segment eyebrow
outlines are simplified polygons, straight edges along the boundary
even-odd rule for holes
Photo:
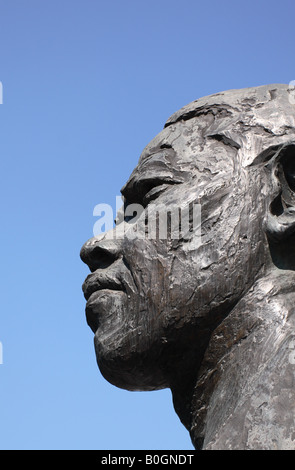
[[[171,185],[171,186],[183,183],[184,182],[173,177],[162,174],[155,174],[155,176],[146,177],[142,176],[132,182],[132,181],[127,182],[125,186],[121,189],[121,193],[125,199],[129,202],[136,202],[142,198],[144,194],[153,188],[162,185]]]
[[[196,107],[195,109],[185,111],[185,108],[173,114],[167,121],[164,126],[164,128],[168,127],[173,124],[180,121],[186,121],[199,116],[210,114],[216,117],[222,118],[227,117],[231,117],[234,113],[230,110],[234,110],[236,109],[229,105],[220,105],[216,104],[210,106],[208,105]]]
[[[239,150],[241,147],[237,142],[232,139],[228,137],[223,134],[212,134],[207,136],[209,138],[216,139],[214,140],[220,141],[224,144],[236,149]]]

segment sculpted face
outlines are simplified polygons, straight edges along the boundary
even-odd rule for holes
[[[113,231],[91,239],[82,247],[81,256],[92,272],[85,281],[83,289],[87,302],[86,309],[87,320],[95,335],[95,347],[99,368],[106,379],[117,386],[131,390],[149,390],[169,387],[179,379],[180,371],[197,370],[211,333],[261,273],[267,250],[264,222],[268,204],[268,176],[258,156],[272,145],[279,143],[279,137],[272,139],[269,133],[253,134],[249,126],[248,133],[241,133],[240,126],[251,119],[270,122],[267,104],[270,100],[267,89],[254,96],[257,101],[264,99],[266,110],[261,111],[262,105],[254,112],[249,103],[242,103],[243,93],[230,99],[226,93],[196,101],[171,117],[163,131],[150,142],[141,155],[137,166],[122,190],[126,205],[140,203],[145,209],[135,222],[129,219],[121,222],[117,230],[125,230],[125,236],[114,238]],[[186,237],[160,239],[141,236],[147,226],[147,217],[156,219],[156,210],[160,205],[172,209],[189,207],[193,202],[201,205],[201,243],[195,243],[200,228],[192,225]],[[239,114],[238,106],[243,109],[243,115]]]

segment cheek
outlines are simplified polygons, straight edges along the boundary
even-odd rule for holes
[[[223,211],[223,216],[204,227],[201,246],[196,251],[189,251],[188,245],[183,245],[181,249],[175,252],[170,276],[169,291],[169,299],[171,310],[170,314],[177,318],[184,316],[188,318],[195,317],[203,317],[209,314],[212,309],[223,305],[228,307],[231,303],[236,301],[253,283],[263,264],[265,258],[264,243],[265,236],[262,229],[261,218],[254,215],[250,209],[244,206],[234,212],[228,206],[229,217],[225,217],[227,211]]]
[[[170,303],[169,297],[171,280],[171,272],[174,258],[171,252],[169,252],[169,246],[166,240],[135,240],[131,243],[130,241],[124,248],[124,254],[127,259],[138,291],[129,300],[132,310],[137,313],[138,325],[144,323],[147,328],[149,322],[154,324],[147,329],[154,328],[155,324],[160,325],[161,319],[165,315]]]

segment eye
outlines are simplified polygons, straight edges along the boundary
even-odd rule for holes
[[[164,176],[162,177],[158,177],[134,180],[130,180],[126,186],[121,190],[122,195],[124,196],[125,202],[124,208],[131,204],[138,204],[144,208],[152,201],[158,197],[171,186],[175,184],[180,184],[183,182],[169,176]]]
[[[161,194],[170,186],[177,183],[176,181],[160,178],[152,178],[154,179],[139,180],[134,184],[133,191],[136,196],[136,201],[144,207],[146,207],[149,203],[157,198]]]
[[[152,187],[144,196],[143,199],[143,205],[145,206],[150,202],[154,200],[169,187],[169,184],[165,183],[157,186]]]
[[[152,179],[154,180],[142,180],[137,182],[132,189],[132,193],[127,192],[129,196],[128,200],[125,196],[127,187],[122,193],[125,198],[123,216],[123,220],[126,222],[132,222],[137,220],[137,219],[150,202],[154,200],[170,186],[176,182],[165,183],[161,180],[157,179],[158,180]],[[129,215],[126,215],[127,211],[127,207],[128,209]]]

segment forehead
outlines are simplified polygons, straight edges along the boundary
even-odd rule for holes
[[[260,153],[271,145],[283,143],[290,138],[290,134],[294,139],[294,106],[290,105],[287,85],[271,85],[241,90],[232,90],[196,100],[183,108],[169,118],[163,130],[146,146],[141,155],[138,163],[129,180],[133,181],[147,177],[153,178],[158,174],[169,179],[176,178],[187,180],[197,174],[214,174],[218,172],[229,173],[255,164],[255,159]]]
[[[295,122],[294,106],[290,102],[288,85],[275,84],[239,90],[231,90],[202,98],[195,101],[184,107],[171,116],[166,123],[163,131],[155,137],[143,151],[139,161],[139,166],[145,164],[147,160],[164,148],[171,146],[174,151],[167,155],[157,156],[177,166],[179,164],[193,170],[197,163],[201,163],[204,155],[209,165],[217,163],[211,153],[218,152],[221,147],[217,145],[216,139],[223,144],[229,145],[237,150],[236,164],[246,167],[253,163],[257,155],[270,145],[283,143],[287,139],[294,138]],[[225,159],[228,152],[223,152]],[[214,146],[211,139],[215,139]]]
[[[136,173],[145,174],[151,171],[170,171],[174,175],[182,175],[188,177],[196,172],[211,171],[217,170],[221,165],[224,170],[227,166],[232,167],[233,163],[233,156],[236,152],[238,145],[228,138],[227,146],[214,132],[210,132],[210,127],[212,123],[212,116],[206,116],[198,117],[185,121],[177,122],[167,127],[161,132],[146,146],[141,155],[137,166],[135,170]],[[226,123],[224,123],[223,130],[226,131]]]

